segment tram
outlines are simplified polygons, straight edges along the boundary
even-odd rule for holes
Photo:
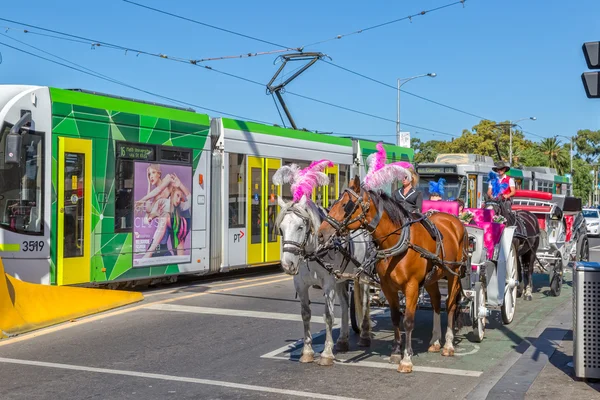
[[[314,191],[312,200],[325,207],[335,200],[354,174],[365,176],[365,158],[375,150],[375,142],[300,131],[224,118],[213,118],[192,110],[92,92],[23,85],[0,85],[0,252],[6,272],[24,281],[55,285],[115,285],[176,279],[180,274],[214,274],[240,268],[280,263],[280,241],[274,223],[278,210],[277,195],[290,200],[289,187],[280,188],[271,184],[271,177],[282,164],[293,163],[306,167],[311,161],[326,158],[336,164],[325,172],[331,177],[329,186]],[[412,161],[414,150],[386,144],[389,161]]]
[[[437,181],[441,178],[445,179],[446,199],[461,199],[465,204],[465,208],[481,208],[484,201],[484,195],[487,191],[487,183],[488,175],[494,166],[494,161],[492,157],[474,154],[439,154],[433,163],[421,163],[415,167],[420,178],[419,188],[423,193],[423,199],[429,199],[429,181]],[[560,176],[555,169],[544,167],[527,167],[517,168],[511,167],[507,174],[515,180],[517,190],[534,190],[557,194],[572,196],[573,191],[571,178],[567,176]]]

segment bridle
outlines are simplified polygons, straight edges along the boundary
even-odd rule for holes
[[[362,196],[350,188],[346,188],[343,193],[347,193],[350,199],[344,207],[344,218],[342,222],[339,222],[328,214],[325,219],[336,231],[336,236],[344,236],[349,234],[349,229],[348,227],[356,222],[360,222],[360,228],[367,230],[371,235],[376,230],[383,214],[383,204],[380,202],[378,206],[377,215],[369,223],[367,220],[367,214],[370,208],[370,198],[366,202]],[[361,212],[357,217],[352,217],[360,207]]]
[[[311,234],[312,229],[312,222],[308,215],[295,207],[295,202],[284,212],[284,217],[288,214],[293,214],[299,217],[302,221],[306,227],[306,231],[304,236],[301,242],[290,240],[282,240],[283,248],[283,253],[290,253],[301,257],[306,258],[307,254],[305,248],[307,244]],[[281,232],[279,233],[283,236]]]

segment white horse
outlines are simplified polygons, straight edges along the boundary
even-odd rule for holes
[[[282,236],[282,246],[281,264],[284,271],[294,277],[294,284],[301,303],[301,311],[304,327],[304,345],[300,362],[307,363],[314,361],[314,352],[312,348],[312,336],[310,330],[311,311],[309,297],[309,287],[317,285],[323,289],[325,300],[325,312],[326,336],[325,347],[317,364],[324,366],[332,366],[334,361],[332,330],[334,323],[334,300],[337,293],[342,311],[342,322],[340,335],[336,343],[336,351],[345,352],[349,350],[348,338],[349,334],[349,295],[346,283],[356,272],[357,266],[352,261],[344,260],[344,255],[332,250],[322,257],[323,262],[345,274],[339,280],[316,261],[307,261],[306,257],[316,252],[318,230],[325,217],[325,211],[303,196],[300,201],[286,203],[278,197],[279,205],[281,209],[276,223]],[[369,347],[371,342],[368,285],[362,284],[354,279],[354,290],[357,318],[361,318],[360,323],[361,329],[359,347]],[[371,238],[366,231],[352,234],[350,248],[351,255],[359,264],[365,260]]]

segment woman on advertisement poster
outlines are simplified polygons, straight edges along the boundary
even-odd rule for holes
[[[175,172],[170,173],[163,177],[160,164],[149,164],[146,169],[146,176],[148,183],[148,190],[145,195],[135,202],[137,211],[145,212],[142,225],[137,233],[143,232],[142,240],[150,239],[142,257],[144,259],[186,255],[186,246],[185,242],[191,230],[191,205],[190,201],[191,193]],[[169,238],[171,243],[168,247]]]

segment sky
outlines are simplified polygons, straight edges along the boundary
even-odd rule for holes
[[[600,1],[594,0],[468,0],[462,4],[304,48],[330,56],[333,63],[395,87],[397,79],[433,72],[438,76],[415,79],[403,85],[402,89],[473,115],[453,110],[401,93],[401,122],[421,127],[402,126],[402,130],[421,140],[450,140],[480,122],[480,117],[497,121],[515,120],[535,116],[537,120],[520,122],[527,138],[536,141],[556,135],[572,136],[580,129],[600,129],[600,100],[586,98],[580,76],[587,68],[581,47],[585,41],[600,41]],[[89,1],[73,0],[30,0],[26,2],[6,2],[0,12],[2,18],[126,47],[188,60],[282,50],[278,45],[296,48],[449,4],[454,0],[357,1],[345,0],[286,2],[271,0],[202,2],[191,0],[134,0],[140,3],[262,40],[270,44],[228,33],[145,9],[120,0]],[[192,65],[125,51],[27,33],[16,23],[0,21],[0,84],[29,84],[68,88],[79,88],[163,103],[170,101],[152,96],[149,92],[194,104],[194,110],[215,117],[231,115],[283,125],[273,99],[262,86]],[[284,97],[298,127],[388,142],[395,142],[397,91],[319,61],[285,88],[291,92],[379,117],[363,115],[284,93]],[[203,65],[266,85],[279,67],[276,57],[284,52],[260,56],[207,62]],[[15,39],[128,85],[124,86],[45,61],[5,46],[9,45],[50,58]],[[301,64],[293,63],[283,71],[290,72]]]

